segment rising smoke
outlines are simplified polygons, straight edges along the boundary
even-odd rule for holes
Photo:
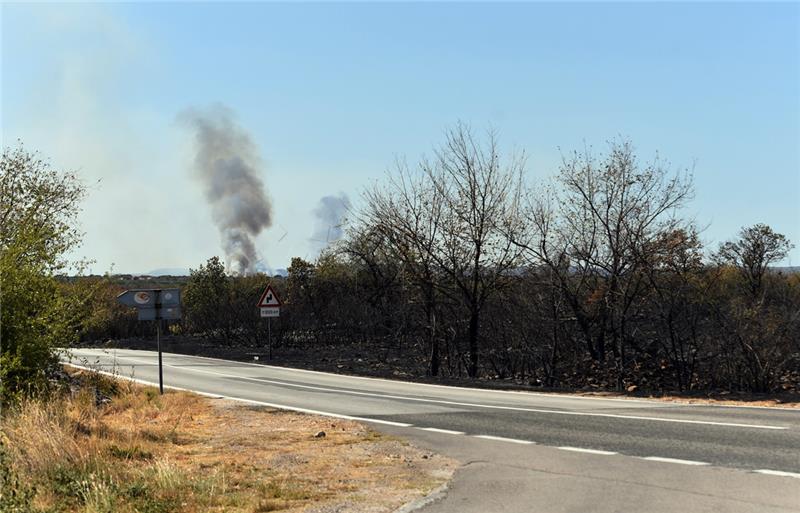
[[[343,235],[344,226],[346,215],[351,206],[348,196],[344,193],[340,193],[336,196],[325,196],[320,199],[317,206],[313,211],[315,218],[315,222],[314,231],[311,238],[311,242],[316,251],[320,251],[332,242],[341,239]]]
[[[253,273],[256,269],[257,255],[253,239],[272,224],[272,206],[261,177],[262,164],[256,146],[248,134],[235,122],[233,112],[223,105],[204,110],[190,109],[179,114],[179,120],[194,131],[195,143],[194,173],[203,186],[206,198],[212,209],[212,216],[221,236],[222,249],[225,253],[228,270],[242,275]]]

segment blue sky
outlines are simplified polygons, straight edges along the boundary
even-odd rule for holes
[[[194,267],[222,250],[199,184],[192,181],[190,139],[175,117],[186,108],[225,103],[257,144],[265,163],[264,178],[275,204],[275,225],[257,239],[258,250],[271,268],[285,267],[292,256],[314,258],[314,209],[322,196],[345,192],[356,204],[361,189],[382,177],[398,155],[414,161],[441,141],[444,129],[461,119],[476,128],[495,127],[506,150],[525,149],[530,179],[543,181],[557,169],[561,153],[589,145],[601,152],[609,139],[630,137],[645,162],[658,153],[678,169],[694,166],[696,194],[686,213],[706,228],[702,236],[710,248],[731,237],[743,226],[764,221],[800,245],[800,4],[576,3],[213,4],[209,3],[137,4],[2,4],[2,133],[4,146],[19,139],[61,167],[78,169],[93,189],[81,218],[86,237],[80,254],[96,260],[93,271],[143,272],[158,267]],[[795,248],[785,264],[800,265],[800,248]]]

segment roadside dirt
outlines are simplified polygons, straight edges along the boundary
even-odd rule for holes
[[[459,464],[455,461],[420,449],[399,438],[388,436],[354,421],[290,412],[224,399],[215,399],[172,389],[160,396],[156,388],[111,378],[66,366],[63,382],[67,390],[46,401],[29,401],[5,416],[0,433],[0,449],[8,447],[18,489],[15,496],[33,498],[29,508],[19,511],[48,511],[111,512],[172,511],[188,513],[211,511],[254,513],[277,511],[292,513],[388,513],[421,498],[448,481]]]
[[[204,399],[204,407],[193,418],[186,430],[203,443],[179,447],[174,457],[176,462],[199,467],[209,472],[231,472],[231,485],[238,477],[263,475],[278,483],[274,497],[261,504],[261,509],[291,512],[326,513],[341,512],[364,513],[390,512],[409,502],[426,495],[449,479],[457,466],[455,461],[419,449],[399,439],[382,434],[356,422],[243,405],[234,401]]]

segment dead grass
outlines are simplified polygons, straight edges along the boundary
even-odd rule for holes
[[[762,394],[732,393],[720,392],[712,394],[688,394],[668,393],[660,395],[635,393],[629,394],[614,392],[575,392],[571,395],[591,397],[630,399],[647,399],[684,404],[739,406],[762,407],[770,407],[792,409],[800,409],[800,398],[795,394],[787,394],[768,396]],[[569,392],[559,392],[558,395],[569,395]]]
[[[342,511],[365,512],[391,511],[433,489],[451,476],[455,463],[419,450],[392,437],[386,437],[358,423],[252,407],[228,401],[209,399],[183,392],[170,392],[160,397],[154,389],[120,382],[110,403],[98,407],[93,385],[71,396],[49,401],[29,401],[4,414],[1,437],[0,510],[15,511],[145,512],[154,513],[173,511],[191,512],[212,511],[257,512]],[[321,430],[326,436],[314,437]]]

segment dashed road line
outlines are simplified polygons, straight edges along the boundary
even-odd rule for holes
[[[527,440],[516,439],[496,436],[488,435],[473,435],[474,438],[513,443],[529,445],[531,444],[535,444],[535,442]]]
[[[765,469],[759,469],[752,472],[763,474],[776,476],[797,478],[800,479],[800,473],[789,472],[785,471],[781,471]]]
[[[445,434],[456,435],[464,435],[465,433],[464,432],[444,429],[437,428],[431,427],[418,427],[417,429],[433,432]]]
[[[413,424],[390,421],[380,419],[352,416],[292,406],[206,392],[170,385],[163,385],[168,389],[188,391],[211,398],[228,399],[240,402],[299,412],[349,420],[387,425],[398,427],[414,427]],[[118,373],[104,371],[69,362],[70,366],[115,378],[152,386],[158,386],[157,383],[128,376],[123,376]],[[654,456],[641,457],[641,459],[652,461],[697,466],[707,466],[711,463],[698,461]],[[800,479],[800,473],[767,469],[757,469],[750,472],[767,475]],[[615,455],[620,453],[615,452],[566,446],[561,446],[556,448],[569,451],[603,455]],[[530,445],[537,442],[487,435],[471,435],[476,438]],[[464,432],[431,427],[415,427],[419,430],[455,435],[464,435]],[[213,372],[211,374],[222,374]]]
[[[642,459],[650,461],[670,463],[688,465],[699,466],[703,466],[710,465],[709,463],[705,462],[690,460],[661,457],[653,456],[648,457],[643,457]]]
[[[535,408],[506,406],[444,400],[351,390],[347,389],[300,384],[260,377],[247,376],[179,366],[165,363],[164,367],[176,368],[185,371],[219,376],[255,382],[272,384],[294,388],[368,397],[374,397],[426,403],[500,410],[574,416],[582,416],[650,421],[702,425],[707,425],[742,428],[750,428],[776,430],[785,430],[789,428],[782,426],[707,421],[658,417],[590,412],[581,412]],[[119,358],[135,361],[143,361],[137,358],[124,356]],[[147,364],[153,363],[147,360]]]
[[[620,453],[610,451],[600,450],[583,448],[567,446],[559,446],[558,449],[568,451],[584,453],[599,455],[616,455]]]

